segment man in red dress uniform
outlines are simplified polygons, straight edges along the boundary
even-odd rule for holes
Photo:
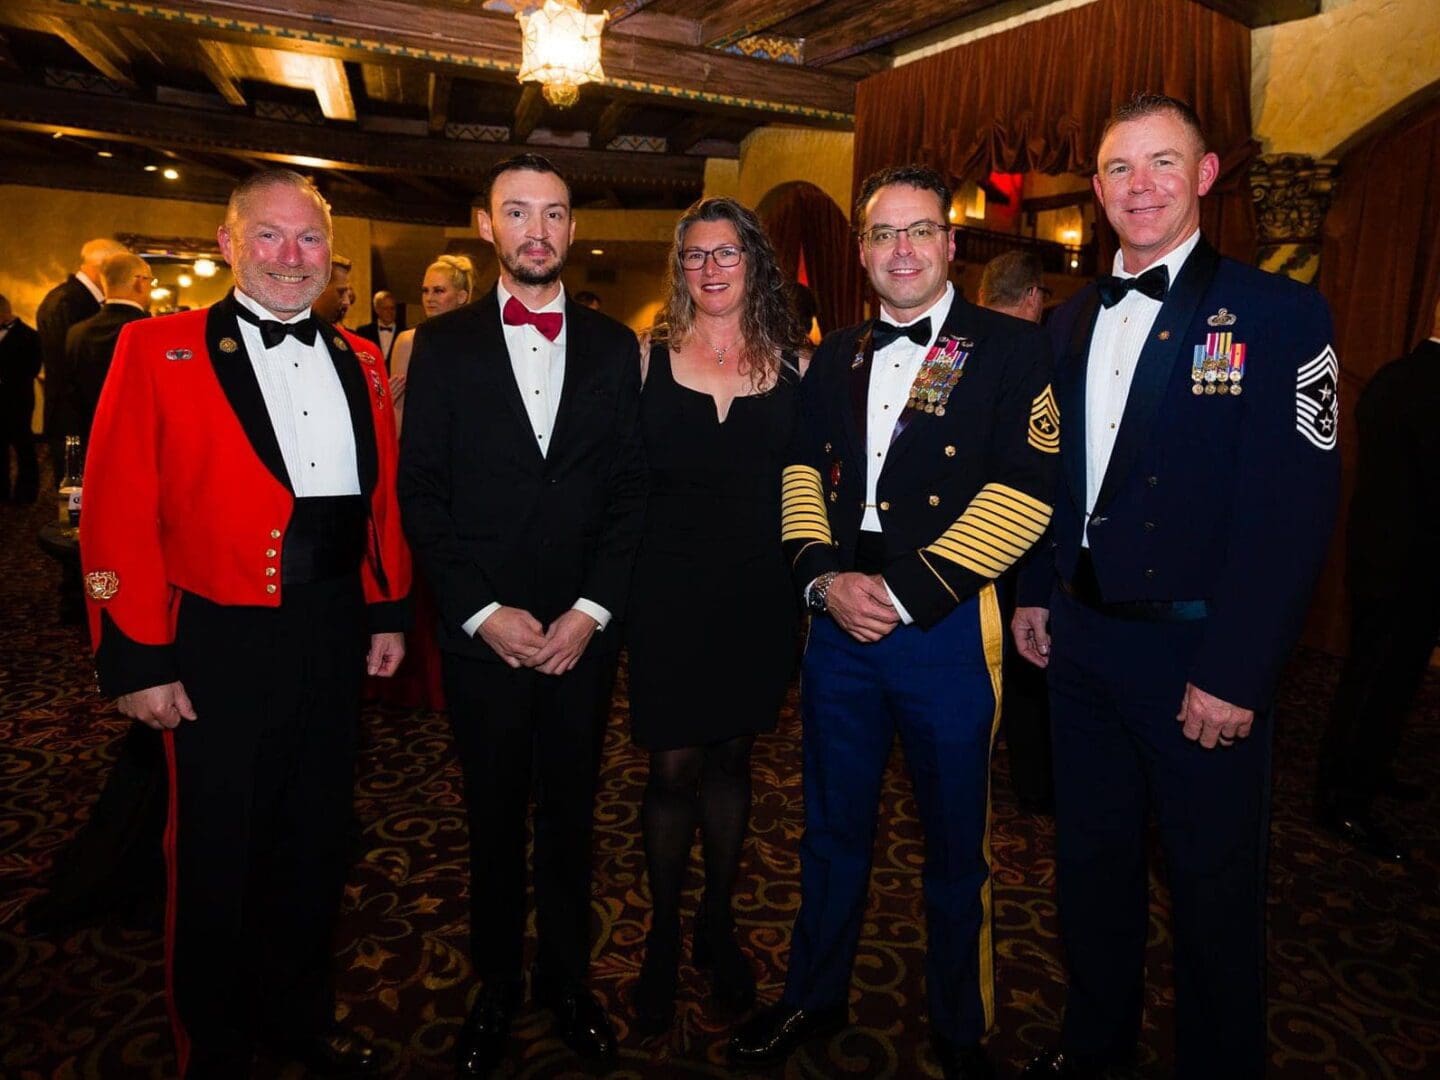
[[[346,873],[360,684],[365,673],[390,675],[401,661],[410,569],[395,496],[396,440],[384,369],[371,344],[313,318],[309,309],[331,276],[331,218],[322,196],[299,174],[275,169],[245,180],[233,193],[217,240],[235,275],[236,290],[212,308],[126,326],[95,413],[80,545],[99,685],[124,714],[154,729],[164,745],[170,782],[166,975],[181,1075],[248,1078],[257,1040],[327,1076],[368,1071],[377,1064],[371,1046],[335,1025],[330,977],[331,938]]]

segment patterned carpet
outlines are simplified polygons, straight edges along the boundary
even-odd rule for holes
[[[161,944],[154,934],[106,926],[55,940],[28,936],[20,916],[62,846],[86,818],[123,726],[94,692],[81,630],[58,625],[57,566],[36,548],[35,533],[54,511],[49,503],[30,510],[0,505],[0,862],[0,1077],[161,1077],[173,1074],[173,1058],[161,994]],[[1270,1063],[1274,1078],[1440,1076],[1440,827],[1433,804],[1394,808],[1416,854],[1408,870],[1378,865],[1319,834],[1308,818],[1317,733],[1339,670],[1333,659],[1307,652],[1286,673],[1278,722],[1271,892]],[[347,888],[337,963],[342,1010],[378,1044],[394,1077],[445,1076],[472,985],[465,950],[465,824],[447,724],[443,715],[378,707],[367,711],[356,801],[365,847]],[[938,1077],[925,1039],[919,880],[922,846],[908,783],[897,758],[886,776],[872,890],[850,999],[857,1025],[791,1060],[786,1077]],[[681,1017],[670,1039],[643,1042],[623,1027],[647,916],[637,812],[646,765],[627,737],[623,674],[609,729],[596,815],[594,984],[619,1021],[623,1052],[615,1077],[695,1078],[728,1075],[722,1059],[727,1022],[707,1011],[703,978],[683,968]],[[1054,894],[1053,823],[1018,812],[1002,753],[996,755],[993,842],[996,860],[997,1028],[989,1046],[1007,1075],[1055,1035],[1064,998]],[[797,845],[801,824],[798,719],[792,701],[776,734],[759,741],[755,765],[754,837],[742,873],[740,923],[767,1000],[779,994],[798,895]],[[1167,897],[1158,880],[1153,886],[1149,990],[1141,1053],[1145,1076],[1166,1076],[1173,1026]],[[580,1075],[545,1013],[526,1010],[515,1025],[510,1076],[537,1078]],[[1405,740],[1402,769],[1433,787],[1440,782],[1440,681],[1431,676]],[[281,1075],[281,1067],[261,1062],[256,1075]]]

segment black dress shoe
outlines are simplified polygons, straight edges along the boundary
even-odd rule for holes
[[[727,1013],[736,1015],[748,1012],[754,1005],[756,988],[754,976],[748,959],[736,941],[733,921],[727,913],[718,917],[712,915],[702,906],[696,917],[691,957],[695,967],[710,974],[713,1000]]]
[[[1347,811],[1336,807],[1322,809],[1318,822],[1330,832],[1358,849],[1387,862],[1402,863],[1408,859],[1408,851],[1367,813]]]
[[[733,1035],[728,1045],[728,1057],[731,1064],[739,1066],[764,1066],[782,1061],[801,1045],[815,1038],[831,1035],[848,1024],[848,1005],[841,1004],[818,1010],[805,1010],[782,1001],[758,1012]]]
[[[488,1077],[503,1059],[518,994],[513,987],[486,988],[480,991],[470,1009],[457,1040],[456,1074],[465,1077]]]
[[[590,992],[582,988],[576,988],[544,1003],[557,1017],[560,1038],[576,1055],[589,1064],[603,1066],[611,1062],[616,1054],[617,1039],[608,1016]]]
[[[946,1080],[994,1080],[996,1074],[992,1063],[981,1046],[977,1044],[958,1044],[936,1033],[932,1033],[932,1046]]]
[[[303,1065],[311,1075],[326,1077],[360,1077],[377,1075],[379,1071],[379,1059],[373,1046],[357,1033],[337,1025],[304,1043],[290,1048],[290,1056]]]
[[[1035,1057],[1022,1069],[1021,1080],[1129,1080],[1136,1075],[1128,1066],[1109,1066],[1078,1058],[1060,1051],[1047,1051]]]

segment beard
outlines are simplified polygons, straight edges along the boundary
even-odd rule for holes
[[[509,275],[516,281],[529,286],[544,286],[552,284],[560,279],[565,263],[564,258],[547,242],[546,247],[554,257],[554,263],[547,266],[539,267],[523,262],[513,252],[502,252],[499,256],[500,262]]]

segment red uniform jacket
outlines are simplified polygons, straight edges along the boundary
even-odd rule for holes
[[[123,330],[96,411],[86,469],[80,545],[91,631],[101,692],[114,696],[177,679],[170,654],[181,590],[227,605],[279,606],[284,596],[281,556],[295,496],[237,321],[233,296],[208,309],[132,323]],[[360,490],[369,500],[370,521],[363,580],[372,632],[403,629],[412,574],[395,492],[397,448],[393,409],[377,347],[346,330],[320,329],[344,389],[354,429]]]

